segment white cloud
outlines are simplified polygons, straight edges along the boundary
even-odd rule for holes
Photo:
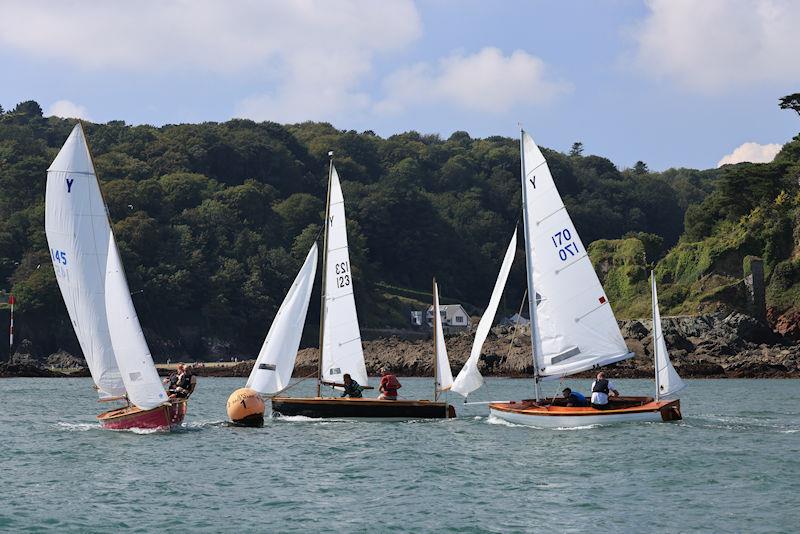
[[[772,161],[781,149],[783,145],[777,144],[767,144],[763,145],[753,142],[747,142],[734,149],[732,153],[726,155],[718,162],[717,167],[728,164],[734,164],[743,162],[762,163],[767,163]]]
[[[367,106],[356,86],[371,72],[374,55],[402,49],[421,35],[422,27],[419,14],[412,0],[377,2],[369,0],[293,0],[237,1],[199,0],[116,2],[93,1],[69,2],[51,1],[3,3],[3,20],[25,22],[5,25],[0,33],[0,48],[14,48],[35,57],[60,61],[86,69],[115,69],[141,72],[198,71],[228,76],[245,74],[258,79],[270,90],[246,99],[239,104],[238,114],[257,119],[288,120],[318,119],[351,109]]]
[[[441,60],[436,67],[424,62],[395,72],[384,81],[385,99],[376,105],[377,112],[399,113],[411,106],[419,104],[443,104],[486,113],[503,113],[519,105],[535,105],[545,103],[562,94],[573,90],[570,84],[552,79],[547,75],[545,63],[539,58],[519,49],[506,57],[498,48],[487,47],[472,55],[456,54]]]
[[[648,0],[649,16],[633,31],[638,47],[633,62],[639,69],[659,79],[671,79],[689,89],[710,93],[732,85],[775,81],[796,82],[800,74],[800,64],[795,55],[800,46],[800,2],[788,0]]]
[[[77,118],[87,120],[91,120],[87,110],[84,106],[79,105],[68,100],[58,100],[49,106],[45,114],[47,116],[55,116],[65,118]]]

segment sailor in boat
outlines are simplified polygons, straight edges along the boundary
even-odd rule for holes
[[[378,399],[385,400],[397,400],[398,390],[402,386],[394,374],[387,368],[381,368],[380,371],[382,376],[381,377],[379,389],[380,394]]]
[[[171,373],[168,377],[163,379],[162,383],[167,386],[167,389],[170,393],[174,390],[177,384],[178,378],[184,371],[184,364],[178,364],[176,370]]]
[[[343,375],[343,383],[339,383],[322,381],[323,384],[334,387],[340,387],[344,390],[341,396],[342,398],[346,397],[355,398],[362,398],[362,391],[367,388],[360,385],[357,381],[353,380],[350,374],[347,373]]]
[[[570,390],[572,389],[568,387],[563,389],[562,394],[566,402],[566,407],[585,407],[589,405],[585,396],[579,392]]]
[[[610,408],[609,403],[609,396],[619,396],[619,393],[611,382],[606,379],[604,372],[600,371],[597,375],[596,380],[592,382],[591,391],[592,391],[591,402],[592,407],[602,410]]]
[[[181,365],[179,368],[179,373],[177,376],[175,386],[169,390],[169,398],[188,398],[191,394],[196,386],[196,379],[193,374],[190,366],[185,366]]]

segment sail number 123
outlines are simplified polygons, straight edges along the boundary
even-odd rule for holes
[[[351,284],[350,275],[349,262],[345,262],[335,263],[336,282],[337,288],[340,288],[348,286]]]
[[[565,228],[551,236],[552,241],[558,252],[561,261],[565,261],[569,258],[578,254],[579,250],[576,244],[572,239],[572,236],[570,230]]]

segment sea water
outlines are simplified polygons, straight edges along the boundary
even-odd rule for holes
[[[182,429],[168,434],[101,430],[94,416],[108,405],[96,403],[89,379],[0,379],[0,530],[15,532],[51,530],[62,532],[164,531],[171,532],[531,532],[681,532],[697,530],[716,532],[797,532],[800,524],[800,380],[690,380],[682,396],[684,421],[670,424],[634,423],[572,429],[539,429],[513,425],[488,417],[487,405],[463,405],[460,396],[449,395],[460,417],[453,420],[393,422],[269,418],[262,429],[235,428],[225,424],[225,399],[245,381],[237,378],[201,378]],[[532,396],[531,380],[490,378],[473,400],[505,400]],[[431,379],[402,379],[401,395],[410,398],[431,398]],[[647,394],[653,389],[651,380],[617,380],[622,394]],[[311,395],[314,384],[307,380],[289,393]],[[565,384],[586,393],[588,381],[570,380]],[[550,395],[561,386],[554,383],[544,386]]]

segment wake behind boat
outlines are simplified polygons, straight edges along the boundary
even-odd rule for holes
[[[169,399],[158,376],[133,305],[122,265],[83,129],[78,123],[48,170],[46,193],[45,229],[56,276],[66,307],[101,401],[125,400],[128,406],[107,411],[97,417],[103,428],[118,429],[140,428],[149,429],[169,429],[181,423],[186,413],[186,399]]]
[[[322,385],[332,385],[340,389],[349,379],[368,389],[368,380],[353,292],[354,281],[349,256],[343,195],[338,174],[331,158],[329,166],[328,189],[323,244],[322,288],[320,322],[320,354],[317,376],[317,393],[315,397],[299,398],[280,395],[272,397],[272,409],[275,414],[287,416],[299,415],[316,418],[365,418],[418,419],[455,417],[455,411],[453,407],[443,402],[423,400],[395,400],[354,397],[322,397]],[[254,375],[267,374],[276,371],[267,364],[263,369],[258,362],[253,371]],[[292,341],[294,350],[292,361],[299,345],[299,332],[296,342]]]
[[[534,374],[534,399],[512,402],[495,402],[489,404],[491,414],[508,422],[545,427],[570,427],[624,421],[669,421],[681,419],[680,400],[662,400],[677,393],[683,384],[669,361],[661,329],[654,276],[652,281],[656,387],[656,397],[611,397],[604,408],[568,406],[564,398],[541,398],[539,381],[558,379],[633,357],[625,344],[610,305],[579,236],[558,192],[544,157],[529,135],[521,131],[521,169],[529,309],[531,321],[531,346]],[[480,348],[473,347],[473,352],[451,388],[465,397],[483,384],[477,365]],[[492,304],[498,300],[504,288],[514,250],[509,247],[487,311],[494,317]]]

